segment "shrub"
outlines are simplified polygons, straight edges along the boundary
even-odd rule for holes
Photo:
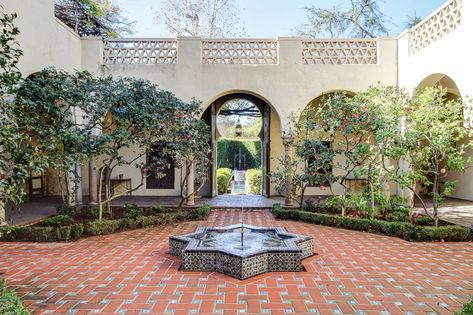
[[[285,210],[279,205],[274,205],[272,211],[276,218],[300,221],[309,223],[318,224],[354,230],[363,231],[397,237],[412,241],[466,241],[471,240],[471,232],[469,228],[460,226],[428,227],[420,227],[407,222],[392,222],[359,218],[346,217],[324,214],[292,210]]]
[[[62,204],[58,206],[57,205],[56,212],[59,215],[66,215],[72,217],[74,217],[77,213],[79,209],[78,205],[74,205]]]
[[[455,314],[458,315],[473,315],[473,301],[472,299],[469,303],[465,304],[462,311]]]
[[[219,168],[221,169],[217,169],[217,185],[218,193],[221,194],[225,194],[227,191],[232,175],[232,170],[227,168]]]
[[[410,212],[409,208],[403,206],[399,206],[395,208],[394,208],[391,213],[386,214],[386,219],[387,221],[396,222],[409,222],[410,216]]]
[[[161,214],[166,212],[166,209],[164,207],[160,206],[155,206],[150,208],[150,214],[152,215],[156,215]]]
[[[422,226],[431,226],[435,225],[435,223],[434,219],[433,219],[427,215],[422,215],[420,216],[415,218],[415,224]]]
[[[49,217],[44,220],[44,224],[47,226],[56,227],[62,227],[71,225],[75,222],[74,221],[69,215],[57,215],[55,216]]]
[[[11,227],[5,227],[1,229],[1,239],[5,241],[19,241],[42,242],[47,242],[50,238],[51,234],[53,230],[53,227],[34,227],[30,226],[22,227],[13,226]]]
[[[234,165],[234,157],[241,151],[246,157],[246,167],[249,169],[261,167],[261,140],[232,140],[222,139],[218,141],[217,146],[218,155],[217,164],[218,168],[228,168],[233,169]]]
[[[98,235],[102,235],[111,234],[116,232],[120,229],[120,225],[122,224],[121,220],[95,220],[97,221],[90,222],[87,227],[87,233],[94,236]]]
[[[248,189],[247,193],[250,194],[261,194],[262,176],[262,170],[260,169],[248,169],[246,173],[246,180],[248,185]]]
[[[100,218],[99,217],[99,208],[97,207],[93,207],[88,210],[88,214],[89,214],[91,218],[96,219]]]
[[[62,227],[58,227],[56,230],[56,236],[58,240],[63,241],[67,241],[71,240],[71,226],[64,226]]]
[[[125,204],[123,215],[124,218],[129,219],[136,220],[138,217],[143,215],[143,209],[138,206],[139,205],[133,204]]]
[[[71,234],[70,236],[72,240],[76,240],[80,238],[82,235],[84,231],[84,226],[82,223],[78,223],[71,226]]]
[[[6,289],[4,281],[0,279],[0,314],[5,315],[29,315],[29,313],[23,305],[21,301],[15,294],[12,290]]]
[[[195,220],[202,220],[207,218],[211,211],[211,209],[209,205],[205,205],[196,209],[192,212],[192,218]]]

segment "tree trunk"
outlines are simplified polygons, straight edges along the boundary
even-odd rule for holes
[[[6,206],[4,202],[0,201],[0,226],[7,225],[6,210]]]
[[[342,216],[346,216],[346,197],[347,191],[346,187],[343,188],[342,201]]]

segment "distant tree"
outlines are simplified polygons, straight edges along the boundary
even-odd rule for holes
[[[113,0],[55,0],[55,13],[57,17],[74,30],[81,36],[104,36],[117,37],[121,35],[132,33],[132,26],[134,23],[127,20],[119,6],[113,3]]]
[[[382,35],[388,34],[388,30],[385,24],[385,15],[380,9],[378,3],[381,0],[350,0],[350,5],[345,11],[343,5],[336,5],[329,9],[320,8],[313,5],[305,7],[307,15],[307,22],[301,25],[298,30],[298,34],[304,36],[314,38],[328,36],[332,38],[347,36],[353,36],[359,38],[373,38]]]
[[[163,24],[170,32],[176,36],[204,37],[208,38],[219,37],[229,37],[242,35],[244,29],[240,24],[240,10],[235,0],[163,0],[162,5],[156,19],[157,22]]]
[[[412,28],[419,24],[423,20],[420,16],[419,17],[415,11],[413,16],[408,16],[408,20],[406,24],[407,29],[408,28]]]

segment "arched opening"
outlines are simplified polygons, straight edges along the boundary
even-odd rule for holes
[[[270,182],[268,177],[271,163],[270,154],[272,137],[275,139],[274,130],[279,129],[279,118],[276,112],[264,98],[249,92],[234,92],[217,97],[204,112],[202,118],[211,126],[212,140],[212,163],[207,181],[201,190],[200,194],[205,197],[214,197],[220,194],[232,193],[237,194],[255,194],[270,197]],[[231,169],[231,176],[228,186],[220,180],[220,190],[219,188],[218,177],[222,178],[222,170],[218,171],[220,169]],[[237,178],[238,170],[245,174]]]
[[[446,90],[445,101],[454,100],[461,100],[462,96],[455,81],[448,75],[440,73],[436,73],[428,76],[420,82],[416,89],[416,93],[419,93],[429,87],[438,87]],[[450,197],[456,199],[468,200],[473,201],[473,169],[468,164],[464,172],[450,172],[445,180],[451,182],[457,180],[458,184]],[[471,125],[471,113],[467,112],[465,107],[464,112],[465,125]],[[457,143],[457,146],[462,146],[472,141],[471,133],[470,135]],[[473,148],[467,148],[464,153],[466,157],[473,157]]]
[[[326,150],[332,150],[339,140],[338,136],[334,138],[325,138],[323,132],[314,134],[303,129],[306,124],[317,124],[319,119],[317,111],[325,100],[337,94],[343,94],[351,98],[355,93],[344,90],[336,90],[324,93],[316,97],[308,103],[298,118],[298,123],[299,127],[297,131],[299,137],[304,137],[315,140],[321,140],[320,152],[314,152],[314,155],[321,154]],[[343,189],[341,185],[334,183],[332,187],[328,188],[330,184],[326,179],[321,181],[311,182],[305,190],[304,194],[309,198],[330,195],[332,192],[336,194],[341,194]],[[330,177],[330,174],[339,175],[343,171],[335,166],[343,163],[343,157],[339,156],[333,156],[333,160],[323,168],[319,168],[316,172],[325,174],[320,178],[325,178]],[[366,183],[364,178],[355,177],[347,179],[350,192],[356,192],[362,190]],[[301,167],[307,169],[313,169],[310,164],[313,162],[311,157],[301,163]],[[300,171],[305,172],[302,168]]]

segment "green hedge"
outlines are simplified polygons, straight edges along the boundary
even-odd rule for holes
[[[247,168],[249,169],[261,167],[261,140],[231,140],[223,139],[218,141],[217,146],[218,157],[217,158],[217,164],[218,168],[227,168],[234,169],[234,160],[235,156],[239,153],[241,147],[242,154],[246,155]]]
[[[232,170],[228,168],[221,168],[217,169],[217,184],[218,194],[225,194],[227,191],[230,181],[232,177]]]
[[[249,169],[246,173],[246,180],[248,184],[248,189],[247,193],[250,194],[261,194],[262,182],[262,170],[260,169]]]
[[[469,228],[455,225],[450,226],[432,227],[424,227],[416,226],[410,223],[404,222],[392,222],[340,216],[293,210],[285,210],[279,205],[273,205],[273,213],[276,218],[289,220],[302,221],[308,223],[318,224],[347,229],[374,233],[402,238],[411,241],[447,241],[451,242],[460,241],[468,241],[472,239],[471,231]]]
[[[5,315],[29,315],[29,313],[23,305],[21,301],[15,294],[12,290],[6,289],[4,281],[0,279],[0,314]]]
[[[455,314],[458,315],[473,315],[473,301],[472,299],[469,303],[465,304],[462,311]]]
[[[29,226],[23,227],[15,226],[7,227],[0,228],[0,240],[5,241],[15,241],[38,242],[46,242],[50,240],[54,229],[53,227],[35,227]]]
[[[201,220],[207,218],[211,210],[210,206],[206,205],[193,210],[185,211],[178,211],[159,214],[151,216],[140,216],[135,219],[129,218],[125,218],[114,220],[97,220],[88,224],[87,229],[87,233],[94,236],[111,234],[120,231],[130,230],[132,229],[149,227],[150,226],[168,224],[190,220]]]

